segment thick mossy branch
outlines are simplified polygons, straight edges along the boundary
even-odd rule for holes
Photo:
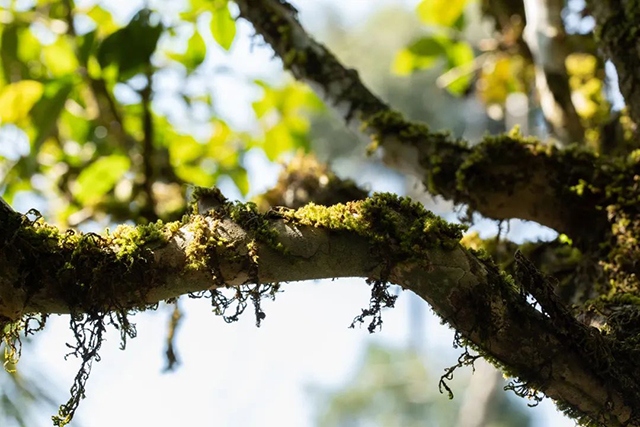
[[[186,216],[181,222],[122,228],[101,235],[61,232],[42,221],[13,216],[0,231],[0,266],[5,273],[0,279],[0,309],[4,320],[15,321],[34,312],[72,312],[72,328],[76,338],[71,351],[81,359],[82,366],[75,380],[70,401],[62,407],[56,422],[61,426],[69,420],[83,396],[92,361],[97,358],[105,328],[111,323],[119,329],[124,341],[136,333],[127,316],[132,310],[153,308],[158,301],[189,293],[211,297],[214,310],[232,321],[252,302],[257,323],[265,317],[259,301],[276,293],[280,282],[333,277],[365,277],[373,283],[370,307],[362,314],[373,317],[372,329],[380,325],[380,308],[393,305],[395,298],[388,293],[387,283],[397,284],[420,295],[474,347],[523,383],[563,402],[573,410],[612,426],[636,420],[635,402],[640,401],[634,386],[622,379],[625,372],[633,379],[635,364],[629,361],[606,370],[620,350],[594,332],[575,334],[572,316],[556,309],[548,293],[537,294],[535,285],[527,286],[500,272],[489,258],[458,245],[463,227],[446,223],[413,201],[390,194],[377,194],[369,199],[326,207],[311,204],[297,210],[282,208],[261,214],[255,205],[224,201],[216,208]],[[526,295],[533,295],[544,308],[542,313],[529,304]]]

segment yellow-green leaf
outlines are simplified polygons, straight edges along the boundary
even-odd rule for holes
[[[469,0],[423,0],[418,6],[417,11],[420,18],[424,23],[448,27],[451,27],[458,19],[462,14]]]
[[[235,21],[232,17],[228,8],[227,1],[224,4],[212,10],[211,31],[214,38],[225,50],[229,50],[235,37],[236,29]]]
[[[44,88],[42,83],[31,80],[25,80],[5,86],[0,92],[0,123],[16,123],[26,118],[33,105],[41,98]]]
[[[111,155],[98,159],[82,171],[79,175],[77,181],[77,191],[75,191],[76,198],[82,203],[86,205],[92,205],[96,203],[108,192],[112,189],[130,167],[130,159],[121,155]]]
[[[246,196],[249,191],[249,183],[247,171],[243,168],[236,168],[228,174],[238,188],[242,196]]]
[[[44,61],[53,76],[57,77],[75,72],[78,67],[78,62],[72,47],[67,37],[60,36],[55,43],[42,47]]]
[[[413,42],[408,46],[398,52],[392,65],[392,70],[395,74],[402,75],[407,75],[417,70],[430,68],[435,65],[440,58],[445,52],[445,47],[447,40],[440,37],[427,36]]]
[[[205,42],[197,29],[189,40],[186,51],[182,54],[170,53],[168,56],[172,59],[182,63],[188,70],[192,70],[196,68],[205,60],[206,54],[206,49]]]

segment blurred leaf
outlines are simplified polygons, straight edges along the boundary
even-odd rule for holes
[[[206,54],[206,48],[205,43],[200,33],[196,30],[189,40],[187,48],[184,54],[169,54],[168,57],[181,63],[189,70],[194,70],[205,60]]]
[[[226,2],[220,4],[212,10],[211,31],[214,38],[218,43],[222,47],[226,50],[229,50],[235,37],[236,29],[235,21],[232,17],[228,8],[228,2]]]
[[[467,65],[473,62],[474,58],[473,48],[466,42],[455,42],[447,45],[445,51],[448,60],[448,64],[449,68],[457,67]]]
[[[237,166],[239,159],[239,151],[231,140],[232,132],[228,125],[221,120],[217,120],[215,123],[214,132],[207,144],[208,150],[207,155],[216,161],[218,165],[224,168],[232,168]]]
[[[16,66],[19,66],[17,53],[18,47],[18,26],[14,24],[5,25],[2,31],[0,39],[0,65],[1,65],[5,82],[9,83],[15,79],[15,72]]]
[[[55,80],[47,84],[44,89],[44,94],[40,100],[35,104],[31,112],[32,122],[36,131],[35,135],[32,139],[32,152],[34,156],[37,155],[39,147],[50,134],[60,115],[64,107],[66,101],[73,87],[73,79],[62,79],[60,80]]]
[[[197,19],[202,13],[215,7],[218,2],[223,1],[226,6],[226,0],[188,0],[187,2],[190,6],[189,10],[180,13],[180,17],[185,21],[195,23]]]
[[[452,27],[463,13],[468,1],[469,0],[423,0],[418,6],[417,10],[419,18],[425,23],[448,27]]]
[[[296,147],[296,142],[285,123],[279,122],[267,131],[265,135],[265,139],[262,145],[264,151],[269,160],[274,161],[283,153],[294,150]]]
[[[92,205],[99,201],[104,195],[110,191],[130,167],[130,161],[127,157],[119,155],[110,155],[98,159],[86,168],[82,170],[77,179],[77,183],[78,187],[75,193],[76,198],[84,205]]]
[[[472,81],[472,77],[474,56],[473,50],[469,44],[465,42],[455,42],[448,45],[446,49],[446,54],[448,61],[448,69],[451,71],[440,77],[451,76],[444,85],[451,94],[458,96],[463,95],[467,90]]]
[[[45,46],[42,48],[44,61],[53,77],[58,77],[75,72],[78,67],[78,63],[72,45],[67,37],[59,36],[55,43]]]
[[[40,58],[40,54],[43,46],[28,27],[19,27],[17,34],[18,40],[17,53],[17,57],[20,63],[25,64],[29,64],[29,71],[33,71],[37,63],[39,66],[41,63]]]
[[[215,185],[217,179],[217,175],[214,170],[213,172],[203,170],[200,166],[195,166],[181,165],[175,169],[176,175],[181,179],[186,182],[192,183],[192,184],[204,187],[210,187]]]
[[[433,67],[445,52],[445,48],[446,38],[435,36],[427,36],[413,42],[407,47],[397,53],[391,70],[396,74],[401,75],[407,75],[419,69],[425,69]]]
[[[235,169],[228,173],[228,174],[238,188],[242,196],[246,196],[249,191],[249,184],[248,175],[246,169],[240,167]]]
[[[98,5],[95,5],[85,14],[95,22],[97,26],[96,30],[101,39],[111,34],[117,30],[118,26],[114,22],[111,13],[107,11]]]
[[[143,9],[131,20],[127,26],[115,32],[109,36],[103,41],[98,50],[97,57],[102,68],[105,68],[112,64],[117,65],[121,80],[126,79],[140,72],[144,72],[146,67],[150,62],[151,56],[156,49],[157,43],[163,29],[161,25],[151,25],[149,20],[150,16],[150,10]]]
[[[309,146],[309,140],[307,136],[309,129],[309,120],[306,113],[310,111],[322,110],[323,106],[315,94],[306,86],[297,82],[291,83],[281,88],[273,88],[261,81],[256,81],[264,90],[263,97],[252,104],[255,113],[261,120],[265,133],[264,139],[255,141],[252,145],[262,147],[270,160],[275,160],[283,153],[300,148],[307,150]]]
[[[0,92],[0,123],[16,123],[26,118],[33,105],[39,100],[42,95],[44,89],[42,83],[31,80],[24,80],[5,86]]]
[[[186,135],[177,135],[169,140],[169,153],[171,162],[176,166],[189,163],[201,158],[206,149],[206,146],[197,142],[192,136]]]
[[[78,48],[78,60],[86,67],[91,53],[95,49],[96,34],[95,30],[78,37],[77,36]]]

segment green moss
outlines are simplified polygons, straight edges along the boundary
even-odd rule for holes
[[[296,223],[338,231],[350,231],[366,238],[376,245],[383,245],[389,248],[397,247],[398,255],[409,258],[428,258],[428,250],[435,248],[452,249],[457,246],[465,226],[450,224],[428,211],[420,203],[412,202],[410,198],[387,193],[377,193],[368,199],[329,206],[322,206],[311,203],[297,210],[290,210],[282,212],[285,218]]]

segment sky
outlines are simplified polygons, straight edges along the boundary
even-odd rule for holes
[[[316,413],[314,390],[331,390],[346,385],[363,357],[367,344],[376,343],[399,348],[417,342],[411,331],[416,321],[410,319],[408,313],[419,316],[423,325],[418,338],[425,360],[433,370],[433,387],[437,389],[437,379],[444,369],[453,363],[458,353],[452,349],[453,333],[438,321],[424,302],[409,292],[401,292],[396,309],[385,311],[383,331],[372,335],[364,328],[348,329],[352,319],[369,303],[369,289],[362,279],[290,283],[273,303],[265,303],[266,318],[261,328],[256,328],[250,313],[235,324],[228,324],[212,314],[208,301],[183,298],[181,303],[185,316],[177,336],[177,346],[182,363],[175,373],[164,373],[164,342],[170,310],[135,315],[138,337],[130,341],[126,351],[119,351],[119,337],[112,330],[103,346],[101,362],[95,363],[88,383],[87,397],[80,406],[74,426],[96,427],[127,426],[313,426]],[[216,95],[223,116],[238,128],[252,126],[247,106],[260,95],[255,88],[242,84],[243,80],[260,78],[270,81],[282,79],[281,64],[268,49],[251,39],[252,29],[246,22],[239,22],[237,39],[231,53],[216,51],[206,59],[212,64],[230,67],[234,72],[215,79],[210,88]],[[65,362],[66,342],[72,340],[67,316],[51,317],[46,331],[25,349],[21,363],[27,370],[36,369],[46,373],[55,385],[54,397],[64,402],[80,363],[72,358]],[[295,2],[304,25],[314,33],[322,28],[322,17],[327,7],[333,8],[345,26],[357,25],[378,8],[393,4],[414,8],[418,0],[299,0]],[[258,152],[252,152],[247,159],[252,191],[257,194],[274,184],[279,169]],[[546,400],[537,408],[530,410],[538,426],[569,426],[574,424],[557,413],[550,401]],[[546,230],[515,222],[510,233],[518,240],[533,236],[554,237]],[[368,182],[373,189],[405,193],[405,183],[398,180],[372,181]],[[140,0],[122,0],[118,5],[123,16],[140,6]],[[33,200],[17,199],[15,209],[26,212]],[[229,197],[239,197],[233,185],[222,183],[223,191]],[[37,426],[50,426],[50,413],[42,411]],[[478,227],[485,234],[495,232],[495,225],[486,221]],[[156,106],[160,110],[172,107],[159,99]],[[163,84],[175,84],[169,76]]]

